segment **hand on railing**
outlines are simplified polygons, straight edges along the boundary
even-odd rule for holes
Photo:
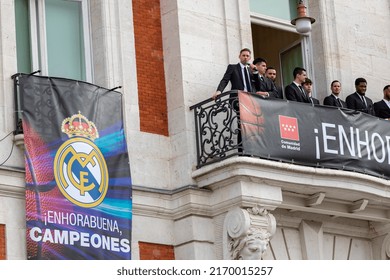
[[[214,92],[212,96],[212,99],[215,100],[217,99],[215,98],[219,97],[217,96],[221,94],[221,91],[218,91],[218,90]]]
[[[264,98],[269,98],[270,94],[267,92],[257,91],[256,94]]]

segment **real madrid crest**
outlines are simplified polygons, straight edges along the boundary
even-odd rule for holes
[[[54,173],[56,182],[62,194],[71,202],[81,207],[90,208],[97,206],[103,201],[107,192],[109,179],[107,167],[105,160],[99,148],[92,142],[99,137],[98,131],[94,123],[90,121],[79,113],[65,119],[62,123],[62,132],[67,134],[70,139],[63,143],[56,153],[54,164]]]

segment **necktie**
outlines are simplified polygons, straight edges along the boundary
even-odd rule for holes
[[[314,105],[314,101],[313,103],[312,97],[309,97],[310,102],[313,106]]]
[[[367,108],[366,100],[365,100],[364,96],[360,96],[363,104],[364,108]]]
[[[338,98],[336,99],[338,103],[338,107],[344,108],[343,107],[341,100]]]
[[[302,86],[299,86],[299,88],[303,95],[306,100],[307,98],[307,96]]]
[[[246,67],[244,67],[243,70],[244,70],[244,74],[245,78],[246,88],[248,92],[251,92],[251,87],[249,77],[248,71]]]

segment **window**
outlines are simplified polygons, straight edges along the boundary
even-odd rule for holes
[[[291,20],[297,17],[297,0],[260,0],[262,1],[256,0],[249,0],[250,8],[251,13],[255,13],[274,18],[282,20],[292,21]]]
[[[290,46],[284,51],[280,54],[280,58],[282,67],[283,86],[286,86],[291,83],[294,78],[293,76],[293,72],[294,68],[298,66],[300,67],[304,67],[301,42],[294,44]]]
[[[17,49],[18,71],[28,73],[40,70],[42,75],[62,77],[92,82],[92,65],[89,20],[89,9],[87,0],[15,0],[16,33],[17,35]]]

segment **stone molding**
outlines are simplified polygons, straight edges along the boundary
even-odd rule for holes
[[[390,232],[385,238],[382,244],[381,253],[381,259],[386,260],[390,260]]]
[[[234,184],[247,185],[257,185],[258,187],[251,190],[269,187],[274,189],[272,196],[264,196],[265,192],[255,196],[257,201],[260,197],[263,201],[257,203],[264,205],[268,202],[268,209],[282,208],[291,210],[328,215],[381,222],[389,222],[388,211],[390,204],[390,198],[388,192],[388,180],[368,175],[353,172],[303,166],[248,157],[233,157],[193,171],[192,175],[200,188],[210,189],[214,191],[223,189]],[[277,195],[277,189],[283,194],[278,202]],[[251,197],[247,196],[244,201],[249,201]],[[236,206],[254,206],[242,204]]]

